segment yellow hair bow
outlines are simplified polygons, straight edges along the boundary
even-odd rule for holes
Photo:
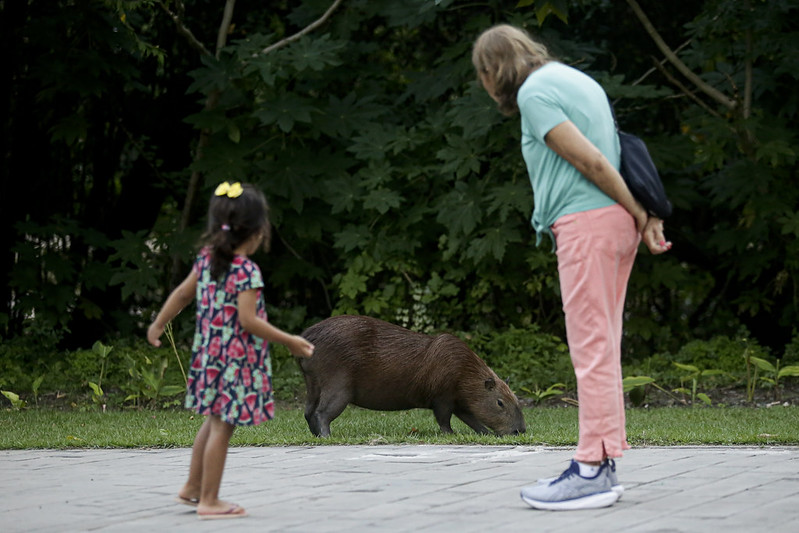
[[[243,192],[243,188],[239,181],[232,184],[226,181],[217,186],[215,192],[215,196],[226,196],[230,198],[236,198],[240,196]]]

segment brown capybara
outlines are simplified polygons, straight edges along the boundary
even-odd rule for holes
[[[441,429],[444,433],[452,433],[450,421],[453,414],[478,433],[517,434],[525,432],[526,426],[518,400],[506,384],[462,341],[451,334],[425,335],[376,319],[363,316],[343,315],[326,319],[306,329],[301,335],[315,345],[314,354],[309,358],[296,358],[303,372],[307,390],[305,417],[313,435],[325,437],[330,435],[330,423],[342,413],[348,404],[374,410],[402,410],[414,408],[431,408]]]

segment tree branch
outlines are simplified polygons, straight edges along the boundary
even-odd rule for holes
[[[737,105],[736,101],[728,97],[704,81],[686,66],[668,46],[651,23],[648,18],[642,10],[636,0],[626,0],[628,4],[634,12],[656,45],[675,68],[698,87],[697,88],[709,96],[720,104],[730,109],[734,109]]]
[[[325,13],[318,19],[302,30],[284,39],[261,50],[260,54],[267,54],[288,44],[298,39],[314,30],[323,24],[327,20],[343,1],[344,0],[335,0]]]
[[[191,31],[184,23],[181,17],[177,14],[173,12],[161,1],[157,2],[167,15],[172,19],[176,26],[179,33],[185,37],[186,37],[190,45],[204,55],[211,56],[211,52],[197,39]]]
[[[648,70],[630,85],[634,86],[639,84],[643,82],[648,76],[654,72],[659,70],[657,65]],[[674,50],[675,54],[678,53],[689,44],[691,43],[691,38],[682,44]],[[669,59],[664,59],[660,61],[659,60],[658,65],[663,66]]]
[[[223,18],[218,31],[216,45],[215,55],[218,59],[221,50],[226,44],[232,20],[235,4],[235,0],[227,0],[226,3],[223,14]]]
[[[189,226],[193,209],[201,187],[202,175],[196,168],[191,173],[178,228],[182,233]],[[235,6],[235,0],[226,0],[223,16],[218,31],[214,57],[219,58],[221,50],[226,45]],[[210,141],[210,132],[204,128],[200,133],[196,151],[193,158],[195,162],[201,159],[204,151]],[[214,109],[219,101],[220,91],[216,88],[208,96],[205,103],[205,110]],[[180,262],[180,258],[176,255],[173,261],[173,277],[177,278]],[[202,44],[198,43],[203,54],[211,55]],[[191,32],[180,23],[179,30],[182,25],[191,36]]]
[[[751,28],[746,29],[746,47],[745,70],[744,94],[743,117],[745,120],[751,115],[752,101],[753,68],[753,55],[752,32]]]
[[[667,79],[670,82],[679,88],[684,94],[690,98],[701,107],[705,109],[709,113],[718,118],[720,117],[720,114],[711,108],[686,87],[678,80],[671,75],[666,69],[664,65],[653,58],[655,64],[655,68],[661,72]]]
[[[201,173],[197,170],[193,170],[190,176],[184,208],[180,218],[179,230],[182,231],[188,227],[191,220],[191,213],[194,205],[201,185],[202,177]],[[223,16],[218,31],[217,36],[216,47],[214,56],[218,59],[222,48],[226,45],[232,19],[235,5],[235,0],[226,0]],[[210,133],[204,128],[200,133],[197,148],[194,159],[196,161],[202,158],[203,152],[210,140]],[[215,89],[209,94],[205,104],[205,110],[211,110],[215,108],[218,102],[220,95],[219,90]]]

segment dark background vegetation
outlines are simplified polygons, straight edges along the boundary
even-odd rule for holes
[[[194,258],[209,195],[220,180],[255,182],[270,198],[274,231],[272,252],[254,256],[264,272],[272,321],[293,332],[334,313],[365,313],[423,331],[452,330],[479,336],[519,329],[564,338],[555,259],[547,242],[537,249],[530,223],[533,197],[520,153],[518,118],[503,118],[477,84],[470,60],[471,43],[482,30],[499,21],[523,26],[547,44],[558,58],[595,76],[613,99],[622,128],[645,137],[676,209],[665,225],[674,249],[656,258],[641,250],[629,288],[624,354],[628,364],[720,336],[763,347],[778,359],[790,348],[796,322],[799,219],[795,125],[799,111],[799,0],[565,1],[343,0],[322,24],[295,41],[283,42],[321,17],[334,1],[215,1],[28,0],[0,2],[0,38],[8,54],[1,84],[7,97],[0,121],[3,159],[0,168],[0,358],[5,369],[47,369],[56,353],[89,348],[98,339],[118,346],[138,336]],[[191,340],[192,313],[186,311],[175,326],[179,344]],[[653,25],[649,29],[632,7],[639,7]]]

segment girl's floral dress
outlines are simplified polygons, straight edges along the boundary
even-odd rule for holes
[[[256,315],[263,319],[267,319],[263,297],[260,289],[264,286],[260,270],[254,262],[243,256],[236,255],[224,279],[212,280],[210,274],[210,251],[206,248],[201,251],[192,267],[198,278],[196,298],[197,302],[196,326],[185,406],[203,415],[216,415],[229,424],[243,426],[259,424],[274,417],[274,403],[272,391],[272,373],[267,341],[251,334],[242,328],[238,319],[237,297],[240,292],[252,289],[258,289]]]

